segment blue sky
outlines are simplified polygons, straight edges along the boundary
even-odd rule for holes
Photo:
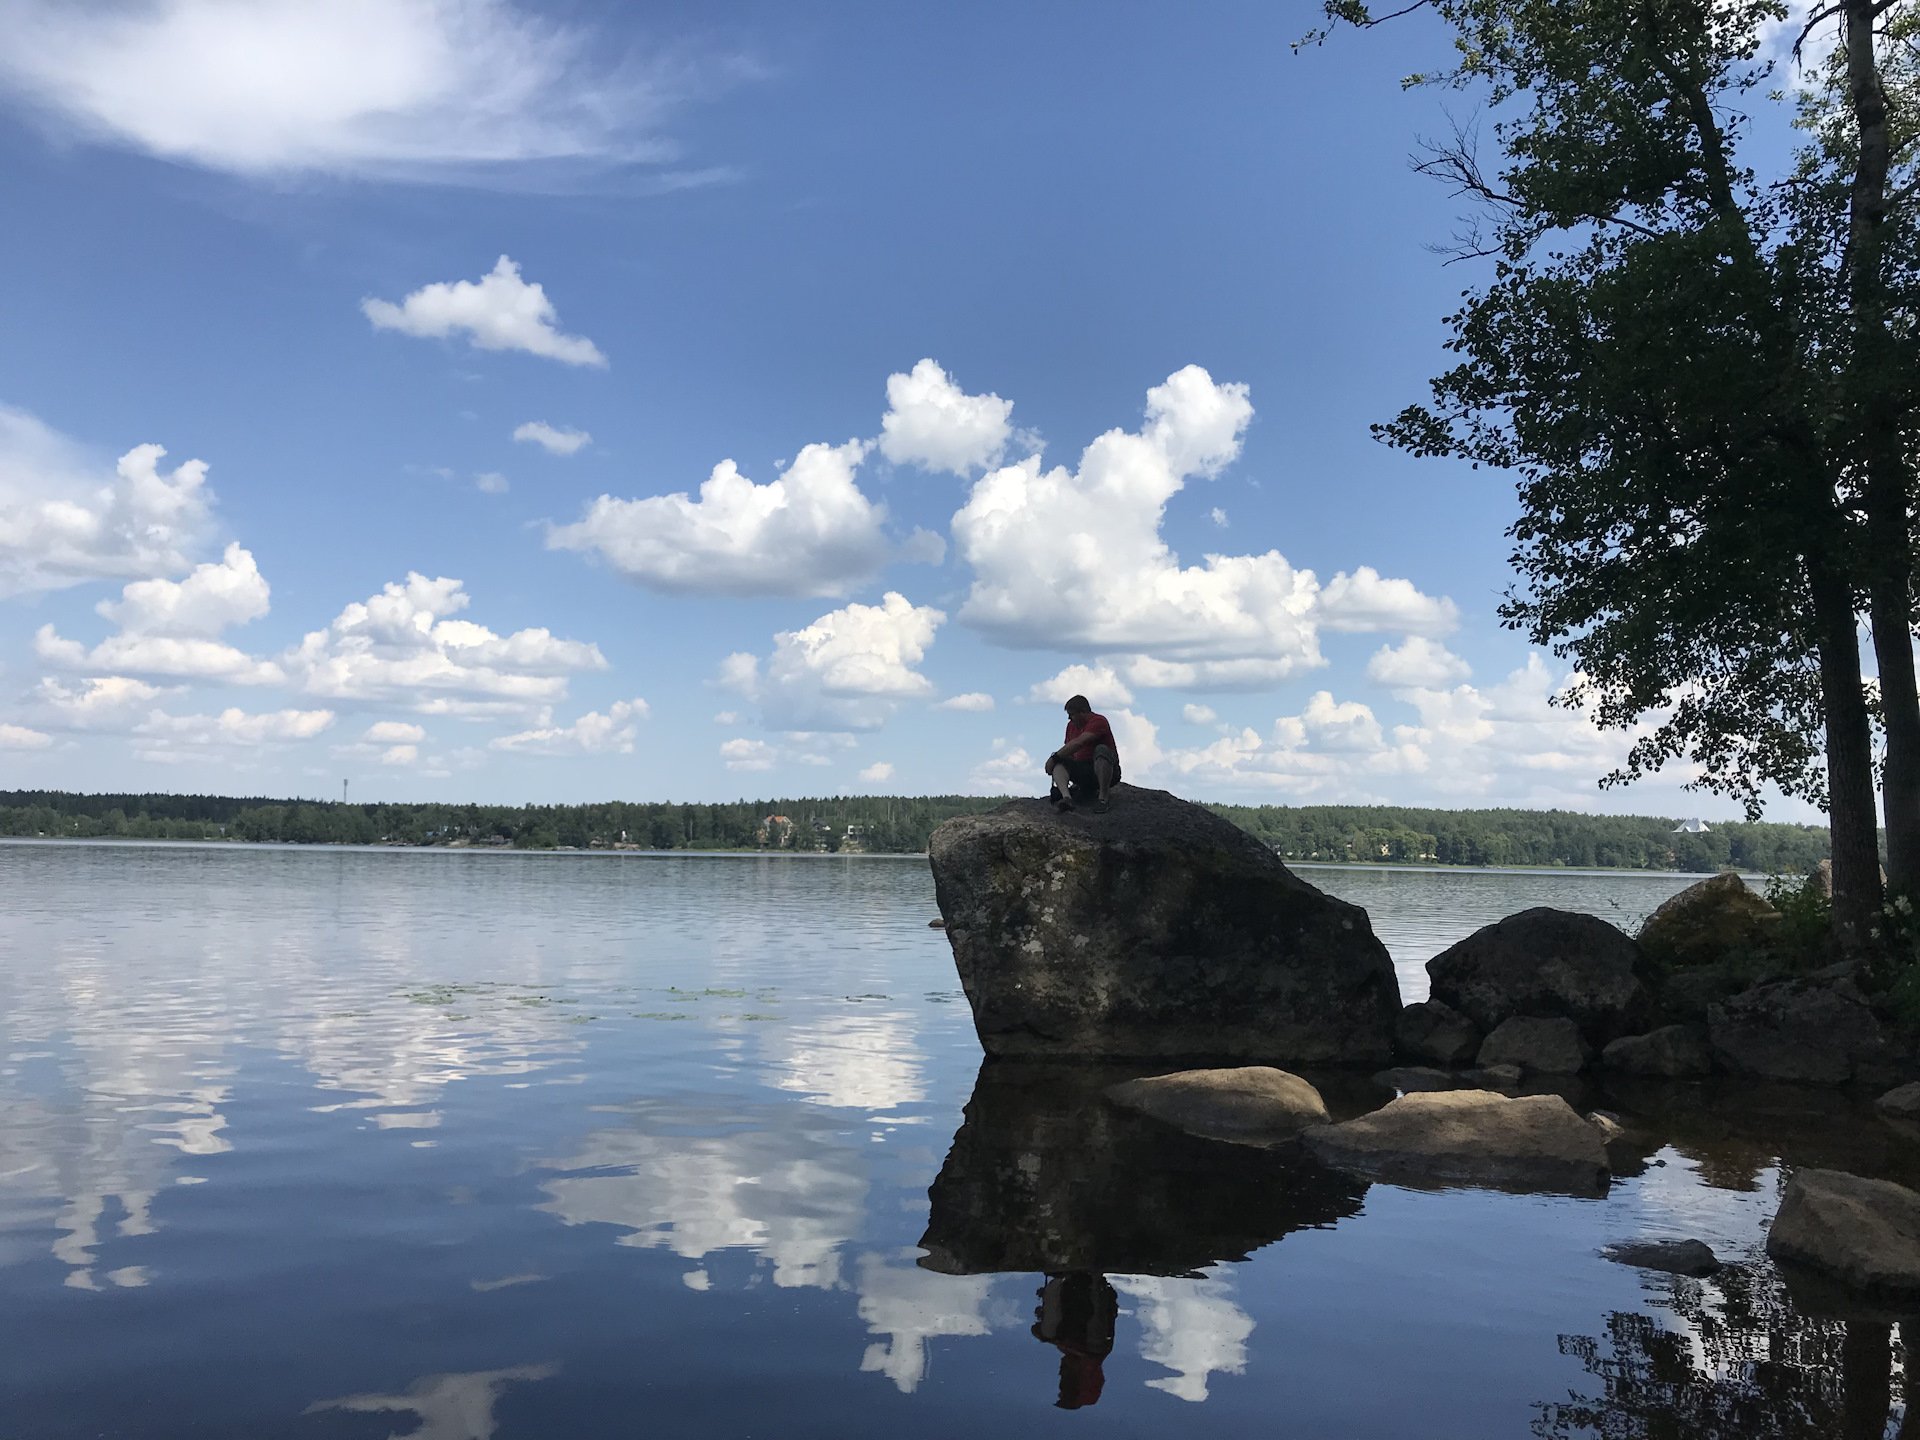
[[[1115,722],[1130,779],[1205,798],[1727,812],[1668,781],[1598,792],[1627,742],[1547,704],[1567,669],[1497,625],[1513,499],[1508,479],[1389,452],[1366,429],[1422,394],[1468,271],[1437,258],[1457,206],[1404,162],[1461,98],[1397,84],[1440,54],[1441,35],[1418,22],[1292,54],[1317,5],[645,5],[494,0],[142,0],[112,5],[0,0],[0,153],[10,201],[0,236],[0,754],[10,786],[207,791],[491,800],[702,799],[856,791],[1036,791],[1065,693],[1084,689]]]

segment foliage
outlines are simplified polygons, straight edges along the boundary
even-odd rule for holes
[[[1782,916],[1778,932],[1778,946],[1792,960],[1792,968],[1810,969],[1826,958],[1828,940],[1831,928],[1831,901],[1822,888],[1801,876],[1775,873],[1768,877],[1764,896]]]

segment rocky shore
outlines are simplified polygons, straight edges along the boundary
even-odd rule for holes
[[[1246,1168],[1229,1154],[1271,1150],[1314,1172],[1414,1186],[1471,1185],[1593,1196],[1647,1163],[1649,1126],[1588,1103],[1596,1090],[1677,1092],[1704,1087],[1820,1087],[1880,1097],[1876,1113],[1893,1143],[1920,1145],[1920,1054],[1879,979],[1852,961],[1810,964],[1779,913],[1735,875],[1714,876],[1669,899],[1632,937],[1595,916],[1534,908],[1482,928],[1429,960],[1430,998],[1403,1007],[1388,958],[1362,910],[1322,894],[1235,827],[1166,793],[1121,786],[1110,814],[1057,813],[1033,800],[941,825],[928,847],[941,917],[987,1055],[1069,1063],[1080,1090],[1115,1064],[1084,1124],[1137,1135],[1142,1124],[1192,1136],[1191,1164]],[[1767,1247],[1777,1262],[1850,1292],[1920,1304],[1920,1193],[1895,1182],[1814,1166],[1792,1175]],[[1620,1261],[1694,1274],[1715,1262],[1709,1252],[1624,1246]],[[1364,1066],[1372,1078],[1333,1102],[1300,1072]],[[967,1147],[990,1150],[1000,1143],[982,1114]]]

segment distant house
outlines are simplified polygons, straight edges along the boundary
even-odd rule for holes
[[[1705,822],[1697,818],[1692,818],[1684,821],[1670,833],[1677,834],[1700,834],[1709,833],[1711,827]]]

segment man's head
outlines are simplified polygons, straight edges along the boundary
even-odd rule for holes
[[[1091,713],[1091,707],[1087,698],[1083,695],[1074,695],[1067,700],[1064,707],[1068,717],[1075,717]]]

